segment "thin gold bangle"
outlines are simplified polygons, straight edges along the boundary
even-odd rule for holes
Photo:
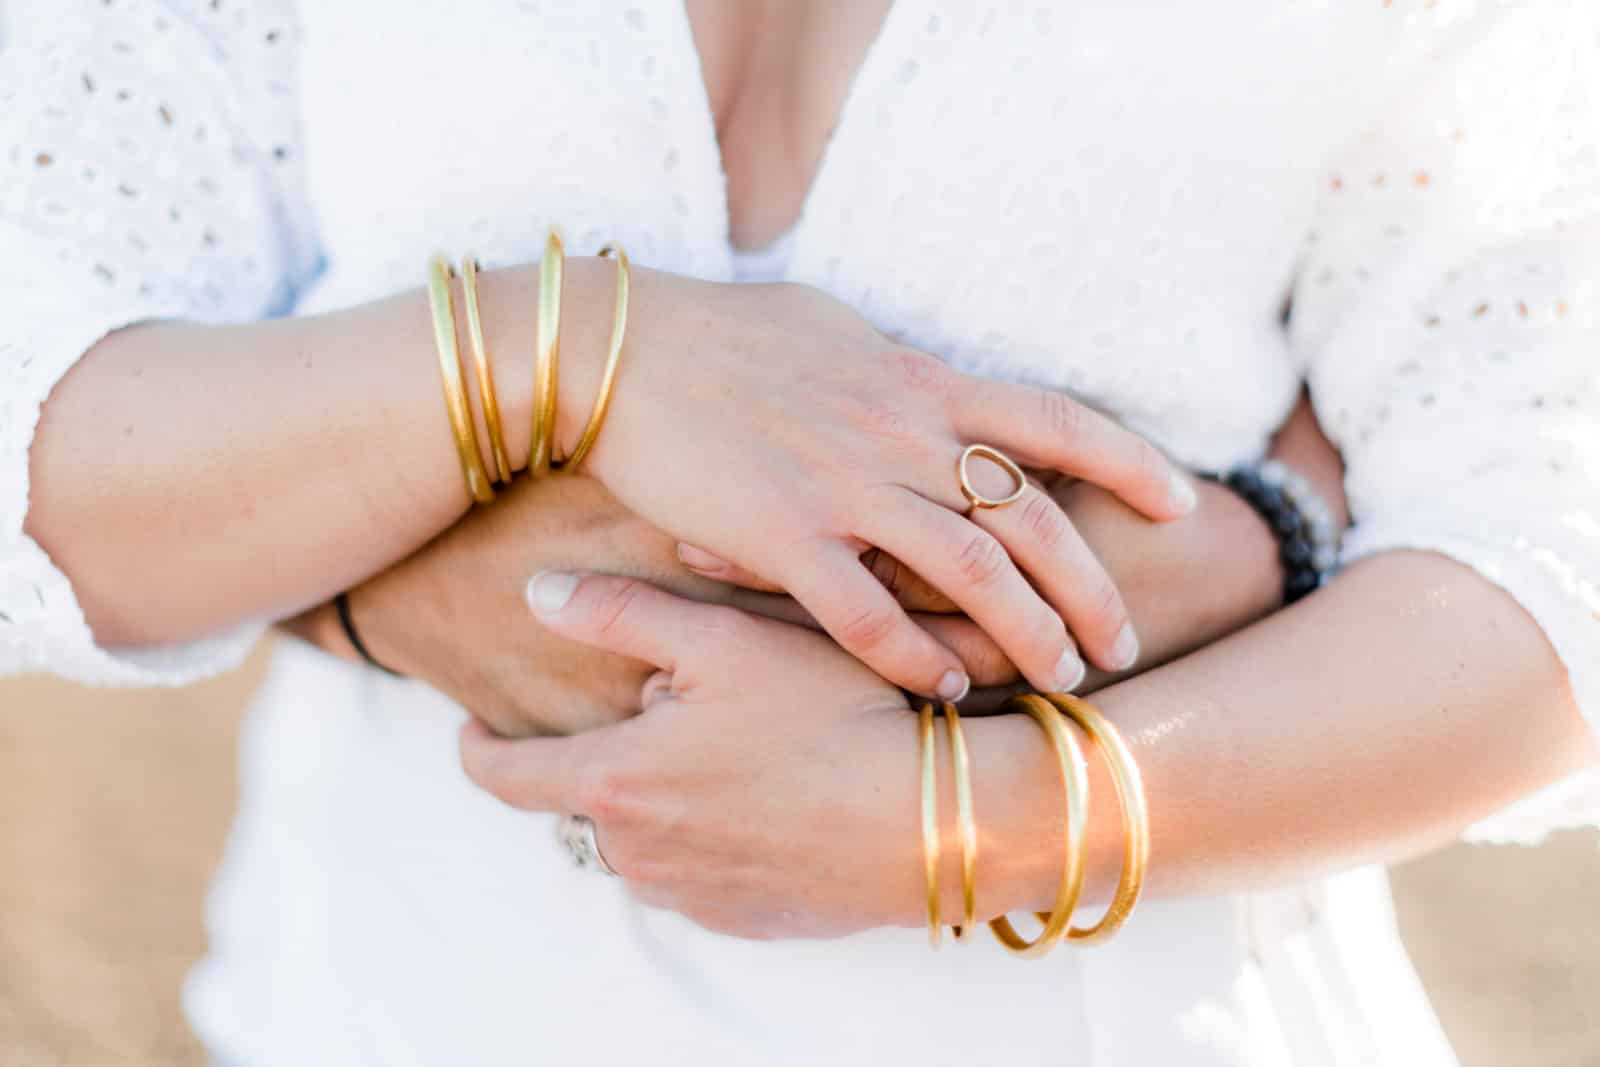
[[[468,254],[462,261],[461,274],[469,342],[475,365],[480,398],[498,480],[503,483],[510,483],[513,474],[505,443],[502,419],[492,372],[492,367],[483,336],[478,295],[477,278],[480,266],[476,258]]]
[[[564,250],[559,234],[553,230],[549,233],[541,261],[533,424],[530,452],[529,470],[536,478],[552,470],[557,398],[561,308],[564,280]]]
[[[478,503],[490,503],[495,496],[489,475],[478,446],[476,430],[466,390],[466,381],[460,360],[453,307],[452,290],[453,268],[443,255],[434,255],[429,262],[428,290],[437,352],[442,376],[446,405],[464,477],[470,493]]]
[[[616,296],[613,327],[605,366],[594,409],[572,454],[558,465],[563,472],[575,470],[592,448],[600,433],[610,406],[614,385],[627,330],[631,275],[630,263],[625,251],[619,243],[613,242],[603,247],[597,255],[603,257],[614,256],[617,263]]]
[[[946,702],[942,707],[952,754],[953,774],[957,805],[958,832],[960,841],[963,913],[962,921],[952,927],[953,938],[959,942],[968,939],[976,928],[975,874],[978,850],[978,836],[974,810],[970,770],[970,759],[958,710],[954,704]]]
[[[1128,919],[1138,901],[1147,872],[1151,845],[1147,803],[1139,767],[1120,732],[1089,702],[1067,694],[1050,694],[1046,699],[1062,712],[1076,721],[1105,754],[1122,808],[1127,841],[1119,881],[1112,900],[1100,921],[1091,927],[1068,929],[1067,939],[1086,945],[1101,943],[1112,937]]]
[[[1052,950],[1068,928],[1084,879],[1084,849],[1089,791],[1086,765],[1082,750],[1060,713],[1041,697],[1030,694],[1012,698],[1002,710],[1017,708],[1030,714],[1046,733],[1057,755],[1063,782],[1063,793],[1066,804],[1066,831],[1063,838],[1063,870],[1053,908],[1045,919],[1045,927],[1032,942],[1022,939],[1004,915],[988,923],[997,940],[1011,951],[1027,958],[1040,958]]]
[[[942,927],[940,916],[940,894],[939,875],[941,852],[937,806],[937,777],[935,763],[935,747],[932,704],[926,702],[920,710],[919,727],[921,759],[921,817],[925,875],[927,884],[927,904],[930,946],[936,950],[941,947]]]

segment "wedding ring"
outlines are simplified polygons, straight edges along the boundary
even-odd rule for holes
[[[561,817],[557,824],[558,839],[571,855],[577,867],[584,870],[595,869],[609,876],[618,877],[618,872],[610,866],[602,854],[597,840],[596,825],[592,819],[583,815],[569,814]]]
[[[972,509],[994,509],[1014,503],[1023,496],[1028,486],[1025,474],[1017,463],[996,448],[983,444],[973,444],[963,450],[957,464],[958,476],[961,491]],[[1011,476],[1015,483],[1014,490],[1004,497],[990,497],[980,493],[972,483],[969,473],[969,460],[975,456],[988,459],[1002,468]]]

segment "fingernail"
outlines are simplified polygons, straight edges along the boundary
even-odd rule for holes
[[[1174,508],[1181,514],[1187,515],[1195,509],[1198,503],[1198,497],[1197,492],[1191,480],[1184,474],[1180,472],[1173,472],[1169,488],[1169,495]]]
[[[943,700],[954,703],[963,699],[970,690],[970,678],[963,672],[952,670],[947,672],[941,677],[937,690],[937,695]]]
[[[723,569],[723,562],[719,557],[691,545],[679,543],[677,547],[677,554],[681,562],[691,569],[701,571],[711,571]]]
[[[1116,670],[1125,670],[1133,666],[1137,660],[1139,652],[1139,641],[1131,622],[1121,629],[1111,650],[1111,659]]]
[[[1071,692],[1083,682],[1087,670],[1086,666],[1074,649],[1068,648],[1062,655],[1056,666],[1055,675],[1058,692]]]
[[[570,600],[580,580],[577,575],[554,571],[544,571],[536,574],[526,585],[525,596],[531,609],[538,615],[553,615],[559,613]]]

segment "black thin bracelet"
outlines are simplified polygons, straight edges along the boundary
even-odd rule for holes
[[[334,605],[342,628],[348,640],[361,659],[369,665],[392,677],[398,678],[402,676],[376,659],[359,636],[352,617],[348,594],[342,592],[334,598]]]
[[[1291,604],[1319,588],[1325,577],[1315,561],[1317,540],[1310,520],[1284,488],[1263,479],[1256,467],[1238,467],[1221,476],[1207,475],[1211,479],[1229,488],[1248,504],[1265,522],[1277,543],[1279,560],[1284,572],[1283,598],[1285,604]]]

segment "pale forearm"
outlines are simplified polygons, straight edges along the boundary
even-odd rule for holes
[[[1132,741],[1144,772],[1153,819],[1150,893],[1167,896],[1266,887],[1365,862],[1398,858],[1446,841],[1466,825],[1594,760],[1593,742],[1573,700],[1564,669],[1534,622],[1510,597],[1465,567],[1432,554],[1394,553],[1364,561],[1317,595],[1209,648],[1101,692],[1095,699]],[[1041,845],[1058,832],[1060,802],[1042,741],[1028,722],[1006,722],[984,742],[994,748],[982,769],[996,832],[997,908],[1047,903],[1056,876]],[[1091,756],[1095,796],[1092,817],[1093,896],[1103,901],[1116,875],[1122,838],[1116,801],[1104,767]]]
[[[247,619],[280,617],[317,602],[414,551],[470,507],[444,407],[427,299],[420,290],[325,316],[222,327],[157,322],[114,333],[95,346],[55,389],[44,411],[31,453],[33,487],[27,528],[70,577],[91,625],[103,644],[151,644],[189,639]],[[481,303],[514,465],[522,465],[529,449],[537,269],[518,268],[484,275]],[[594,390],[612,303],[610,267],[597,261],[573,259],[568,266],[561,436],[570,446]],[[462,357],[469,359],[457,290]]]

